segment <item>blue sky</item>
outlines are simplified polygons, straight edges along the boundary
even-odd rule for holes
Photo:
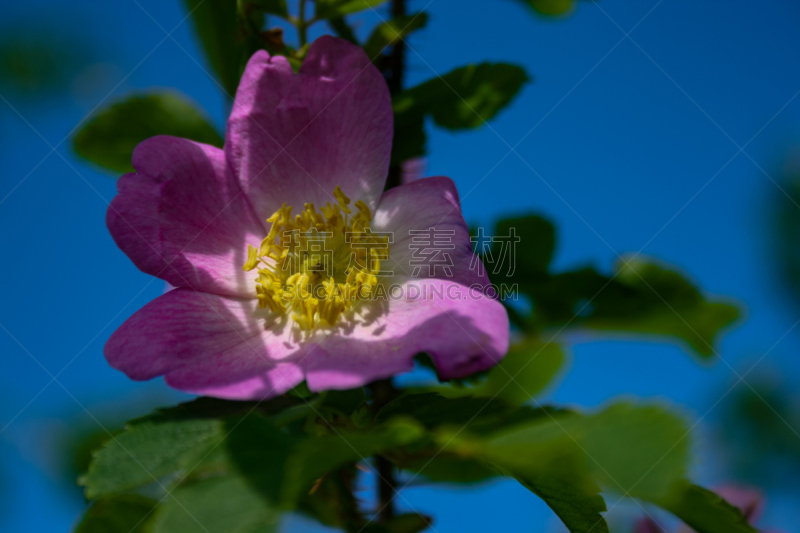
[[[789,331],[800,316],[784,298],[771,262],[770,213],[784,198],[776,186],[785,155],[800,139],[800,72],[796,58],[800,43],[800,5],[782,0],[760,2],[663,0],[583,2],[571,17],[555,20],[538,18],[513,1],[410,0],[411,8],[430,12],[429,27],[409,40],[409,86],[470,62],[503,61],[523,65],[534,79],[490,126],[455,134],[429,127],[428,175],[450,175],[459,187],[466,220],[487,227],[506,213],[537,212],[556,222],[558,230],[557,268],[592,264],[608,271],[619,253],[640,252],[677,265],[708,292],[741,302],[746,318],[725,336],[719,350],[724,360],[708,368],[697,364],[679,346],[637,339],[574,337],[572,367],[549,398],[567,404],[595,406],[620,395],[665,399],[680,405],[691,419],[701,418],[741,373],[765,353],[760,369],[780,368],[785,378],[797,384],[799,329]],[[179,1],[127,0],[111,3],[33,0],[0,7],[0,21],[58,24],[89,45],[93,53],[70,90],[39,105],[9,96],[0,106],[0,220],[1,278],[0,349],[5,371],[0,374],[0,478],[14,489],[4,494],[1,527],[10,531],[64,531],[78,518],[83,502],[59,481],[53,446],[70,428],[146,411],[150,405],[172,403],[183,397],[158,382],[134,383],[105,364],[101,347],[117,325],[162,291],[162,284],[137,271],[113,243],[104,225],[106,202],[116,193],[114,180],[74,157],[67,136],[95,105],[136,90],[163,87],[177,88],[204,107],[221,131],[226,115],[225,101],[198,62],[201,57]],[[411,487],[405,496],[414,509],[436,511],[438,531],[509,529],[537,532],[554,531],[555,519],[535,497],[509,481],[477,489],[444,491]],[[719,406],[699,425],[697,472],[708,484],[725,480],[703,435]],[[781,526],[789,533],[800,520],[800,510],[776,503],[769,520],[791,520]],[[362,35],[377,21],[374,14],[358,17]],[[158,25],[174,31],[175,44]]]

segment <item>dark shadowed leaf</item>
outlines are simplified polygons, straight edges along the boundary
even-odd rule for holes
[[[287,507],[293,507],[299,498],[313,487],[314,483],[327,473],[347,464],[360,462],[372,456],[394,448],[407,445],[421,438],[424,432],[420,425],[409,419],[395,419],[385,424],[364,432],[342,431],[330,436],[304,440],[293,447],[292,452],[285,465],[286,476],[281,487],[281,499]]]
[[[372,522],[362,529],[362,533],[418,533],[429,528],[432,522],[431,518],[420,514],[412,513],[406,513],[391,518],[385,523],[379,524]]]
[[[504,219],[498,222],[493,235],[489,236],[495,238],[491,245],[488,264],[502,268],[492,274],[504,274],[513,280],[518,267],[521,276],[529,276],[546,272],[554,254],[556,242],[556,234],[554,225],[549,221],[537,215],[529,215],[514,218]],[[511,247],[510,244],[516,241],[518,245]],[[513,265],[513,271],[509,275],[509,270]],[[486,247],[482,247],[481,252],[485,251]],[[498,264],[504,259],[506,263]],[[513,256],[510,254],[513,247]]]
[[[413,32],[424,27],[427,23],[428,17],[426,13],[422,12],[391,20],[380,24],[375,28],[364,45],[364,49],[368,56],[373,61],[378,60],[387,48],[393,45]]]
[[[147,533],[151,532],[150,526],[153,516],[151,512],[156,505],[156,501],[142,496],[127,494],[101,499],[93,503],[75,530],[75,533]]]
[[[258,48],[260,43],[252,27],[260,28],[259,15],[251,10],[245,16],[254,18],[250,20],[238,11],[238,2],[231,0],[184,0],[203,50],[212,69],[216,75],[217,81],[223,89],[223,93],[232,98],[236,91],[244,66],[249,58]],[[272,9],[280,9],[281,2],[268,1],[263,4]]]
[[[341,528],[347,531],[359,531],[366,522],[359,508],[359,503],[354,494],[357,471],[354,465],[349,465],[328,474],[317,483],[308,494],[302,496],[298,505],[298,510],[323,524],[333,527]]]
[[[394,122],[394,135],[392,149],[391,160],[393,164],[398,164],[411,159],[426,155],[426,139],[424,115],[418,115],[412,112],[414,111],[400,112],[395,111]]]
[[[757,533],[755,529],[749,524],[739,509],[729,503],[715,493],[698,486],[686,483],[684,489],[672,498],[657,503],[674,514],[698,533]]]
[[[604,499],[599,493],[599,487],[576,485],[568,480],[561,480],[556,476],[541,475],[527,478],[522,477],[517,478],[520,483],[543,500],[549,506],[571,533],[609,533],[608,525],[601,514],[606,511],[606,505]]]
[[[286,0],[247,0],[264,13],[276,15],[285,19],[288,19],[289,15]]]
[[[143,140],[158,135],[168,135],[187,138],[195,141],[222,147],[223,140],[199,109],[183,96],[174,92],[157,93],[131,96],[102,110],[87,123],[74,139],[74,148],[79,155],[96,164],[118,173],[129,172],[133,170],[131,159],[134,148]]]

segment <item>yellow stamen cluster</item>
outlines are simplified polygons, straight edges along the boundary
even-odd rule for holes
[[[303,212],[291,217],[292,207],[285,204],[266,220],[271,226],[269,232],[258,247],[248,245],[248,258],[243,268],[246,272],[257,269],[256,291],[259,307],[282,313],[291,310],[293,319],[302,330],[309,331],[321,325],[335,326],[346,311],[358,301],[369,298],[378,282],[381,260],[388,259],[388,237],[371,233],[372,212],[362,200],[355,201],[356,214],[350,209],[350,200],[337,185],[334,193],[336,205],[328,203],[317,211],[313,203],[305,203]]]

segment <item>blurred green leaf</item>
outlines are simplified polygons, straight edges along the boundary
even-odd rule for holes
[[[240,14],[238,8],[238,2],[231,0],[184,0],[193,21],[195,30],[210,65],[217,76],[219,82],[229,97],[234,97],[245,63],[261,44],[255,32],[259,30],[262,23],[257,14],[251,12]],[[281,2],[271,1],[262,1],[263,9],[280,9]],[[250,20],[245,17],[252,17],[256,20]]]
[[[231,474],[197,481],[193,483],[178,486],[158,508],[151,530],[152,533],[269,533],[277,530],[280,512],[269,505],[253,487],[240,475]]]
[[[367,9],[373,8],[386,2],[388,0],[317,0],[315,14],[316,18],[325,19],[330,19],[346,15]]]
[[[139,495],[127,494],[98,500],[92,504],[75,530],[75,533],[151,533],[150,525],[153,517],[151,512],[156,505],[156,501]]]
[[[591,487],[593,483],[599,483],[608,489],[652,500],[665,499],[680,486],[688,464],[689,450],[685,437],[686,426],[681,419],[663,408],[652,405],[643,406],[627,403],[618,403],[596,414],[559,413],[535,419],[479,437],[463,432],[463,436],[443,433],[440,439],[448,452],[471,458],[482,458],[523,481],[556,475],[558,480],[572,479],[575,486]]]
[[[708,301],[701,294],[698,289],[677,271],[640,259],[627,261],[623,258],[617,268],[617,277],[609,292],[604,291],[596,301],[596,308],[584,325],[595,329],[638,332],[675,337],[682,340],[696,353],[705,357],[713,356],[715,340],[721,330],[735,321],[739,315],[738,309],[730,303]]]
[[[574,0],[517,0],[517,2],[534,9],[536,11],[541,14],[548,15],[561,15],[571,11],[573,8]]]
[[[78,132],[74,140],[74,148],[80,156],[96,164],[118,173],[129,172],[133,170],[131,159],[134,148],[143,140],[158,135],[171,135],[221,147],[224,141],[207,120],[203,113],[182,95],[174,92],[157,93],[131,96],[102,110]]]
[[[402,395],[390,402],[381,409],[376,418],[377,422],[384,422],[390,420],[394,417],[410,417],[428,428],[432,428],[445,424],[462,425],[475,420],[477,416],[484,418],[488,417],[494,419],[510,412],[510,406],[499,400],[487,400],[482,398],[463,397],[448,399],[437,392],[430,392],[418,393],[414,392]]]
[[[800,303],[800,248],[797,244],[800,240],[800,211],[797,207],[800,196],[800,172],[795,165],[786,165],[790,168],[795,167],[795,171],[787,171],[781,182],[781,194],[776,193],[776,197],[773,201],[774,205],[771,210],[774,218],[776,260],[775,265],[782,279],[779,287],[784,296],[787,292],[796,304]]]
[[[511,288],[515,284],[521,293],[530,298],[533,308],[530,317],[518,316],[514,323],[533,332],[549,327],[583,327],[597,330],[640,333],[670,337],[683,342],[697,354],[706,357],[714,353],[713,347],[721,330],[736,320],[740,314],[733,304],[706,299],[699,289],[674,268],[659,265],[649,260],[633,257],[622,257],[613,275],[605,275],[590,267],[554,274],[549,269],[555,247],[555,233],[552,224],[535,215],[502,220],[498,225],[493,236],[500,241],[493,243],[488,254],[486,244],[480,242],[477,251],[481,256],[493,283]],[[517,246],[509,246],[513,238],[518,238]]]
[[[722,406],[723,411],[718,421],[717,447],[728,456],[736,479],[776,491],[792,490],[793,480],[800,476],[800,441],[792,428],[800,427],[800,396],[788,373],[761,372],[747,375],[748,387],[735,387]],[[719,391],[719,395],[727,391],[731,384],[725,384],[725,391]]]
[[[436,454],[436,449],[429,453],[418,457],[404,457],[400,464],[404,470],[408,470],[433,482],[469,484],[481,482],[501,474],[498,470],[479,460],[472,460],[448,454]]]
[[[597,414],[587,417],[585,421],[571,419],[563,427],[573,435],[583,433],[579,440],[599,483],[616,492],[624,492],[632,496],[654,500],[667,497],[677,489],[687,472],[690,458],[690,443],[687,437],[688,426],[681,417],[659,405],[643,405],[620,401]]]
[[[686,483],[684,489],[674,497],[660,503],[660,505],[674,514],[698,533],[757,533],[756,529],[749,525],[741,511],[718,495],[701,487]]]
[[[0,31],[0,91],[6,95],[22,101],[52,96],[68,91],[71,79],[85,67],[92,59],[91,50],[81,37],[70,33],[62,26],[51,27],[32,24],[28,21],[6,19]]]
[[[606,511],[606,505],[604,499],[599,493],[599,487],[593,487],[594,490],[590,491],[569,481],[560,480],[557,476],[542,475],[528,478],[518,478],[519,483],[538,496],[549,506],[571,533],[609,533],[608,525],[601,514]]]
[[[409,15],[379,24],[373,31],[364,45],[364,49],[370,59],[374,62],[380,59],[385,49],[393,45],[413,32],[426,26],[428,18],[427,13],[421,12],[420,13]]]

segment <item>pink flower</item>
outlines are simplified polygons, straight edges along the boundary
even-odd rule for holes
[[[115,331],[104,348],[108,362],[137,381],[163,376],[170,386],[184,391],[232,399],[261,399],[281,394],[305,380],[311,390],[352,388],[411,369],[415,353],[429,352],[443,379],[463,377],[495,365],[508,349],[509,322],[501,303],[471,286],[488,286],[486,275],[478,272],[454,183],[445,176],[420,180],[383,192],[389,162],[393,130],[390,97],[384,80],[360,48],[329,36],[313,42],[297,75],[284,58],[257,52],[247,64],[229,119],[224,150],[182,139],[160,135],[139,144],[133,155],[134,173],[123,176],[107,214],[107,225],[116,243],[140,269],[177,287],[146,305]],[[420,252],[410,231],[432,229],[448,236],[451,267],[413,272],[408,261]],[[324,254],[314,247],[323,242]]]

